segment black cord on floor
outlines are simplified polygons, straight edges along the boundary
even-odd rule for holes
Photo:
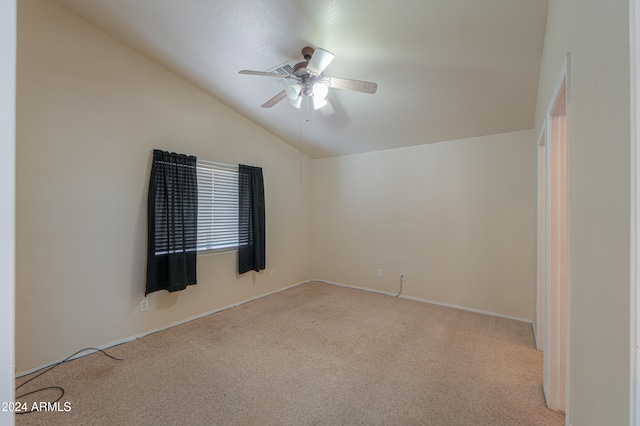
[[[66,362],[70,360],[75,356],[85,351],[91,350],[96,352],[100,352],[106,356],[114,360],[119,361],[123,361],[123,359],[115,357],[109,354],[103,350],[95,348],[85,348],[80,350],[69,356],[63,360],[51,366],[40,373],[32,377],[16,387],[15,390],[17,390],[22,387],[28,383],[50,371],[61,364]],[[47,390],[51,389],[55,389],[61,392],[60,396],[54,401],[51,403],[55,403],[61,400],[65,393],[64,388],[57,386],[51,386],[42,388],[23,394],[19,395],[15,397],[16,400],[20,398]],[[37,410],[31,410],[29,411],[23,411],[17,412],[14,414],[27,414],[33,412]]]

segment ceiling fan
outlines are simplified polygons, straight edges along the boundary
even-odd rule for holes
[[[324,76],[323,73],[327,66],[331,63],[335,56],[330,52],[320,48],[303,47],[302,52],[305,61],[296,64],[293,68],[293,73],[289,74],[244,70],[238,72],[244,74],[282,78],[293,81],[285,89],[263,104],[262,108],[270,108],[285,98],[289,98],[289,102],[296,108],[300,108],[303,97],[311,98],[315,109],[319,109],[325,115],[332,115],[335,111],[326,98],[329,88],[335,88],[374,94],[377,89],[377,84],[372,82]]]

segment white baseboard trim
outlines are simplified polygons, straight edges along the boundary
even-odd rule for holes
[[[313,279],[312,282],[319,282],[332,285],[348,288],[365,291],[375,293],[391,296],[395,297],[397,295],[394,293],[388,292],[369,288],[356,286],[324,280],[318,279]],[[399,297],[404,297],[403,295]]]
[[[458,305],[435,301],[401,294],[399,297],[400,298],[447,307],[492,316],[504,318],[518,321],[528,323],[533,325],[533,320],[500,313],[472,308]],[[339,283],[319,279],[315,279],[310,281],[320,282],[333,285],[376,293],[395,297],[397,293],[392,293],[378,290]]]
[[[167,324],[167,325],[124,338],[102,345],[94,347],[96,349],[105,350],[152,334],[180,325],[232,308],[269,296],[273,295],[298,286],[309,283],[314,280],[306,280],[255,297],[240,301],[233,304],[218,308],[177,321]],[[69,361],[95,353],[95,350],[87,350],[68,359],[65,358],[31,369],[22,372],[16,373],[16,378],[22,377],[43,369],[60,363],[64,361]]]

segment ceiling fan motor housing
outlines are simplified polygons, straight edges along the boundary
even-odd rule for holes
[[[296,77],[303,78],[306,76],[309,76],[309,72],[306,68],[308,64],[308,60],[304,62],[300,62],[294,65],[293,69],[293,73]]]
[[[302,87],[301,93],[307,96],[311,96],[313,92],[312,85],[322,76],[313,76],[306,68],[308,64],[307,61],[298,63],[293,67],[293,74],[300,79],[299,83]]]

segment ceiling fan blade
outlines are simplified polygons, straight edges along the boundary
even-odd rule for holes
[[[334,59],[335,55],[325,50],[320,48],[316,48],[308,63],[306,67],[307,70],[318,74],[321,74],[331,62]]]
[[[266,76],[280,78],[290,78],[297,79],[295,76],[291,75],[277,73],[267,72],[256,71],[246,70],[242,70],[238,72],[241,74],[253,75],[262,76]]]
[[[272,98],[266,102],[262,105],[260,105],[264,108],[269,108],[273,106],[282,100],[287,97],[286,91],[284,90],[283,90]]]
[[[319,110],[323,116],[329,116],[334,114],[335,112],[335,110],[331,103],[330,103],[328,99],[325,99],[327,103],[322,107]]]
[[[323,81],[328,87],[374,94],[377,89],[377,83],[348,79],[332,77],[324,77]]]

